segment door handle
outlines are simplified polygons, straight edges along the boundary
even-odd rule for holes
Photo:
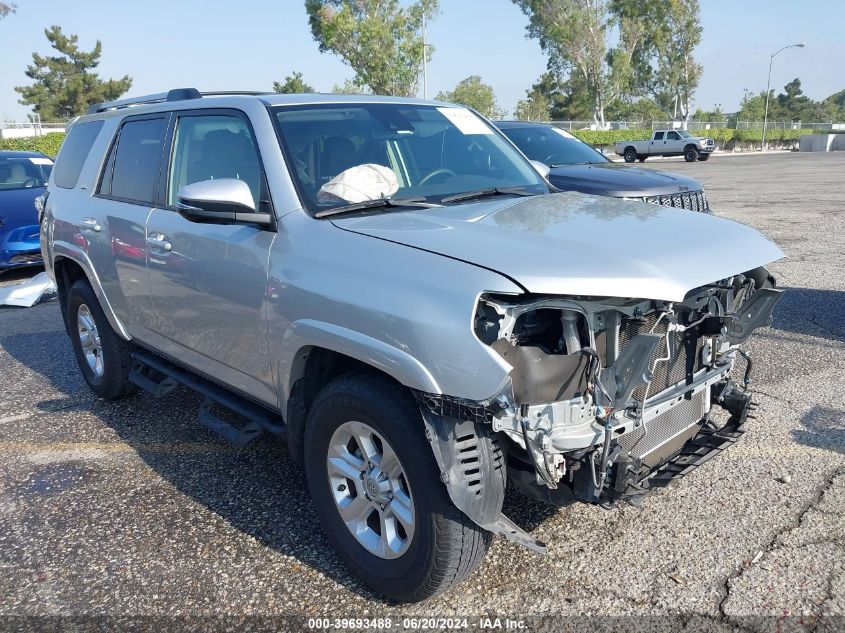
[[[169,252],[172,250],[172,244],[166,236],[160,233],[150,233],[146,239],[146,243],[153,249]]]
[[[80,222],[80,229],[85,231],[101,232],[101,226],[96,219],[89,217],[85,217]]]

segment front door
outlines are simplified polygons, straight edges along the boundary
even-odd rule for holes
[[[266,332],[266,298],[268,257],[276,233],[247,225],[202,223],[186,219],[176,210],[177,192],[186,184],[219,178],[234,178],[247,182],[253,194],[256,208],[270,211],[263,171],[253,132],[244,114],[230,110],[177,112],[174,123],[171,155],[167,163],[162,204],[153,209],[147,221],[147,260],[154,317],[153,329],[158,340],[155,347],[214,379],[234,387],[254,398],[272,404],[277,402],[271,374]]]
[[[673,131],[668,131],[667,136],[666,151],[673,153],[682,153],[683,149],[683,144],[682,140],[680,136],[677,132]]]

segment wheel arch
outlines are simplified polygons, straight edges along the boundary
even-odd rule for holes
[[[116,333],[123,339],[129,341],[131,338],[122,323],[114,312],[94,268],[86,254],[79,249],[64,247],[58,243],[53,245],[55,253],[52,264],[63,316],[67,328],[66,309],[66,297],[71,285],[79,279],[85,279],[91,286],[109,323]]]
[[[301,465],[305,422],[309,409],[321,387],[336,376],[354,371],[380,374],[406,388],[432,393],[441,393],[441,388],[429,370],[418,360],[406,352],[384,342],[336,325],[304,319],[293,324],[284,336],[282,357],[288,364],[278,367],[279,409],[284,412],[288,429],[288,449],[293,459]]]

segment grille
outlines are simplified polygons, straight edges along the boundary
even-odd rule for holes
[[[683,400],[677,405],[665,413],[658,416],[645,425],[646,431],[642,426],[635,430],[622,436],[618,440],[619,445],[630,453],[631,457],[642,459],[701,420],[703,401],[705,391],[701,390],[689,400]]]
[[[709,211],[709,205],[703,191],[699,190],[694,192],[687,192],[674,194],[650,196],[642,198],[645,202],[658,205],[685,209],[695,211]]]

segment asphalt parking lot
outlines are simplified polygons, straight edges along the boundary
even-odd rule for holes
[[[80,376],[55,301],[29,309],[0,308],[0,616],[279,616],[379,617],[409,615],[438,616],[662,616],[652,623],[674,622],[675,630],[772,630],[778,617],[784,629],[840,630],[845,624],[845,227],[845,153],[717,157],[705,163],[660,162],[652,167],[688,174],[704,182],[711,204],[723,216],[753,225],[774,239],[789,256],[770,267],[788,292],[776,311],[773,327],[759,331],[746,347],[756,360],[755,390],[760,409],[744,438],[729,451],[649,499],[641,509],[623,505],[610,510],[583,505],[557,510],[511,495],[505,513],[550,546],[545,557],[497,539],[482,567],[453,592],[414,606],[386,604],[347,572],[318,528],[302,473],[289,461],[283,443],[268,441],[239,452],[194,422],[199,399],[180,389],[159,401],[141,394],[116,404],[95,399]]]

